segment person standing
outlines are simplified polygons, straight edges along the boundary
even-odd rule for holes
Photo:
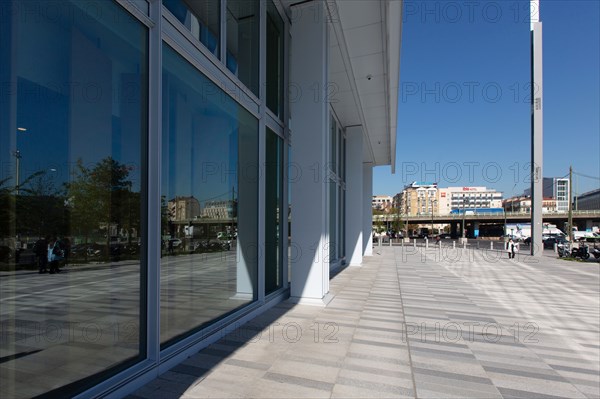
[[[48,249],[48,260],[50,267],[49,273],[51,274],[60,273],[59,265],[60,261],[64,259],[63,252],[60,247],[60,243],[55,236],[50,242]]]
[[[506,250],[510,259],[514,258],[515,243],[514,242],[512,238],[510,238],[506,244]]]

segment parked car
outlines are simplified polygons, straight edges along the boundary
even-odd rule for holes
[[[169,240],[169,243],[173,246],[171,247],[176,248],[182,244],[182,240],[178,238],[173,238]]]
[[[563,237],[561,236],[552,236],[543,240],[543,245],[545,249],[552,249],[554,248],[554,244],[563,245],[568,241]]]

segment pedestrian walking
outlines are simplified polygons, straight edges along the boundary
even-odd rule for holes
[[[515,243],[511,237],[506,244],[506,250],[508,254],[509,259],[510,259],[514,258],[515,250]]]
[[[60,248],[60,244],[58,239],[55,236],[50,242],[48,246],[48,260],[50,267],[49,273],[51,274],[60,273],[61,270],[59,268],[60,261],[64,260],[64,251]]]

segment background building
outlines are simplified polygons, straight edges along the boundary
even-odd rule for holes
[[[393,199],[391,196],[387,196],[375,195],[372,199],[372,208],[376,210],[388,211],[392,208],[393,204]]]
[[[198,200],[192,196],[190,197],[176,197],[168,202],[169,215],[172,221],[188,221],[194,219],[200,215],[200,204]]]
[[[440,214],[445,215],[455,210],[459,210],[463,208],[476,209],[502,208],[502,193],[485,187],[478,186],[476,187],[454,187],[442,188],[439,190],[440,202]]]
[[[569,207],[569,178],[545,177],[543,179],[543,197],[556,200],[556,212],[567,212]],[[531,196],[531,188],[526,188],[524,191],[524,196]]]
[[[223,200],[219,201],[206,201],[204,206],[202,210],[202,218],[223,219],[231,219],[235,217],[236,213],[236,205],[234,201],[230,200]]]
[[[437,183],[425,182],[414,182],[404,187],[403,192],[397,195],[399,201],[401,213],[404,215],[412,216],[438,214],[438,188]]]
[[[394,197],[394,202],[398,204],[400,210],[403,214],[411,216],[426,215],[446,215],[455,210],[459,210],[463,208],[476,209],[502,208],[502,193],[495,190],[484,187],[457,187],[439,188],[437,183],[423,182],[414,182],[404,187],[403,191]]]
[[[590,191],[580,195],[575,198],[575,203],[574,208],[577,210],[596,210],[600,209],[600,189],[595,189],[597,190]]]

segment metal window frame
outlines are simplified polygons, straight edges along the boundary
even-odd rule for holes
[[[140,288],[145,291],[145,303],[141,304],[140,312],[146,312],[146,358],[76,396],[82,398],[101,396],[122,396],[143,385],[199,350],[221,338],[223,329],[233,323],[243,324],[289,296],[288,257],[288,236],[289,232],[287,220],[283,221],[281,248],[283,271],[283,287],[264,297],[264,256],[258,258],[258,300],[197,332],[162,350],[160,344],[160,233],[162,126],[162,53],[163,43],[167,44],[210,80],[229,94],[238,93],[233,99],[257,119],[259,131],[259,165],[264,165],[266,157],[266,126],[282,138],[283,184],[283,205],[286,215],[289,204],[288,148],[291,144],[291,128],[284,121],[289,121],[289,106],[288,93],[284,89],[284,114],[281,119],[267,109],[265,100],[266,64],[266,1],[260,1],[259,54],[259,97],[255,96],[225,65],[226,25],[226,0],[221,0],[220,41],[222,48],[219,60],[188,32],[177,25],[172,15],[166,12],[161,0],[148,0],[148,13],[140,8],[141,0],[112,0],[123,7],[148,28],[148,126],[146,151],[147,163],[147,202],[146,263],[145,286]],[[279,0],[272,0],[284,22],[284,88],[288,85],[289,74],[290,22]],[[264,246],[265,188],[265,175],[261,173],[258,184],[258,239]]]

